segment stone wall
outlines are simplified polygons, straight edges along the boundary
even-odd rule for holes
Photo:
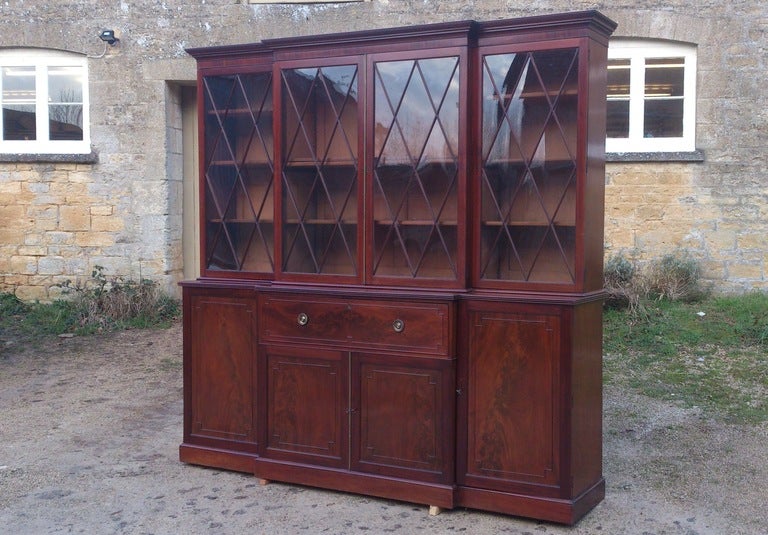
[[[360,3],[249,5],[247,0],[208,0],[199,2],[140,0],[64,0],[56,3],[27,0],[9,0],[0,4],[0,46],[55,48],[89,54],[91,126],[95,163],[11,162],[0,156],[0,290],[15,290],[21,297],[46,299],[56,295],[51,283],[88,276],[95,265],[104,265],[108,276],[152,277],[171,290],[184,273],[181,246],[182,193],[179,84],[191,83],[195,76],[194,63],[183,48],[257,41],[266,38],[466,19],[488,20],[568,10],[599,9],[620,24],[615,35],[679,40],[698,43],[697,147],[705,154],[703,163],[610,163],[607,169],[606,244],[609,252],[626,251],[648,258],[684,246],[704,261],[707,276],[722,292],[768,287],[768,198],[766,150],[768,143],[768,91],[764,87],[768,41],[768,4],[759,0],[730,3],[701,0],[694,9],[683,0],[622,0],[609,2],[478,0],[375,0]],[[99,59],[103,46],[96,36],[104,28],[119,29],[122,39]]]

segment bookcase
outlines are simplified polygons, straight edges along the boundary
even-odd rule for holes
[[[315,486],[430,505],[430,509],[469,507],[572,524],[602,500],[602,275],[606,59],[607,41],[616,24],[597,12],[589,11],[485,22],[465,21],[305,37],[273,39],[253,44],[190,49],[198,64],[200,132],[201,278],[184,282],[184,437],[179,456],[184,462],[251,473],[261,479]]]

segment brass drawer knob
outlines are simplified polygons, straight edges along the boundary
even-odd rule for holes
[[[305,313],[299,313],[297,317],[297,323],[299,326],[303,326],[307,325],[309,321],[309,316]]]
[[[405,325],[404,321],[400,319],[396,319],[395,321],[394,319],[392,326],[394,330],[394,331],[398,333],[403,332]]]

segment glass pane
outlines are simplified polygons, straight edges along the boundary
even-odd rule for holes
[[[645,84],[645,98],[657,98],[680,97],[684,96],[684,58],[652,58],[646,59]]]
[[[36,140],[36,86],[35,67],[4,67],[2,71],[2,91],[3,125],[2,140]]]
[[[282,251],[284,271],[298,273],[353,275],[357,273],[358,122],[358,70],[356,65],[345,65],[282,70],[283,128],[282,197],[284,235]]]
[[[208,268],[267,273],[273,272],[274,244],[273,150],[271,73],[248,74],[205,77],[203,81],[205,134],[204,147],[205,160],[206,226],[206,264]]]
[[[83,140],[83,106],[80,104],[72,104],[70,105],[63,104],[59,105],[49,105],[49,135],[51,140]]]
[[[49,103],[82,103],[83,97],[83,67],[48,67],[48,91]]]
[[[606,135],[610,138],[628,138],[629,134],[629,115],[630,105],[629,100],[608,100],[607,105],[607,118]]]
[[[514,281],[569,283],[574,281],[575,249],[573,240],[576,217],[576,165],[578,93],[578,57],[576,48],[557,50],[483,57],[483,157],[481,199],[481,278]]]
[[[608,61],[607,78],[608,82],[607,93],[607,138],[625,138],[629,136],[630,60],[626,59],[613,59]]]
[[[658,99],[645,101],[644,124],[644,137],[649,138],[678,137],[682,137],[683,133],[683,100],[679,99],[675,100]]]
[[[373,186],[374,221],[373,244],[373,276],[455,279],[457,275],[458,176],[459,108],[459,62],[457,56],[375,63],[374,142],[375,148]]]
[[[684,62],[684,58],[653,58],[646,59],[645,84],[644,137],[648,138],[657,137],[682,137],[683,133]]]

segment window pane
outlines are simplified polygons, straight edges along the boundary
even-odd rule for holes
[[[608,61],[607,114],[607,138],[625,138],[629,136],[630,63],[630,59],[614,59]]]
[[[683,108],[684,82],[684,58],[650,58],[646,59],[645,86],[644,137],[648,138],[665,137],[681,137],[683,133]]]
[[[680,97],[684,96],[684,58],[650,58],[646,60],[645,83],[645,98],[657,98]]]
[[[36,140],[35,89],[35,67],[7,67],[2,69],[2,74],[3,140]]]
[[[644,123],[644,138],[679,137],[683,137],[683,100],[679,99],[675,100],[659,99],[661,100],[647,100],[645,104]]]
[[[608,138],[628,138],[629,134],[629,100],[622,101],[620,100],[609,100],[607,103],[607,125],[606,134]]]
[[[82,103],[83,95],[83,67],[49,67],[48,72],[49,103]]]
[[[51,140],[83,140],[83,106],[79,104],[63,104],[59,105],[49,105],[49,131]]]

